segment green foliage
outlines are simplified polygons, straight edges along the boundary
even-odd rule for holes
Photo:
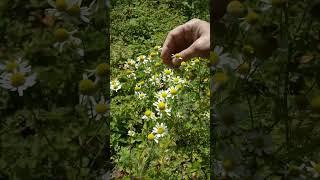
[[[107,127],[105,119],[95,120],[96,116],[92,117],[88,111],[92,112],[93,104],[80,103],[79,83],[83,78],[83,74],[88,74],[90,79],[95,80],[94,71],[90,77],[88,70],[95,69],[98,64],[106,61],[106,45],[105,41],[106,17],[106,8],[100,5],[105,1],[97,1],[98,9],[89,17],[90,23],[86,23],[78,17],[66,14],[61,18],[45,13],[47,9],[54,8],[47,1],[33,0],[24,1],[20,0],[0,1],[0,30],[0,66],[4,67],[9,62],[17,63],[24,68],[14,66],[10,72],[0,67],[1,82],[0,95],[0,115],[1,119],[0,132],[0,179],[90,179],[102,176],[106,168],[106,157],[102,150],[106,149]],[[35,83],[26,88],[21,95],[16,90],[10,90],[4,87],[4,77],[16,72],[23,74],[19,82],[35,73]],[[71,41],[63,46],[61,50],[54,45],[57,41],[54,31],[59,28],[63,28],[69,32],[79,30],[72,36],[80,39],[80,45],[77,40],[61,39],[61,41]],[[93,97],[96,101],[107,94],[103,86],[106,82],[101,79],[98,83],[96,93]],[[83,1],[81,7],[88,6],[93,1]]]
[[[208,16],[207,7],[200,7],[200,1],[186,2],[166,0],[168,1],[112,1],[113,8],[111,12],[111,65],[112,71],[111,92],[111,131],[112,157],[114,168],[112,177],[122,179],[189,179],[194,178],[207,179],[209,175],[209,131],[208,127],[209,119],[208,73],[206,59],[194,59],[178,69],[169,70],[162,62],[158,48],[164,41],[168,32],[174,28],[190,19],[189,15],[206,20]],[[170,88],[176,88],[177,93],[174,97],[164,100],[167,109],[171,108],[170,116],[159,108],[160,104],[155,104],[159,99],[155,94],[167,89],[168,95],[174,95],[175,91],[171,94]],[[151,132],[157,127],[157,123],[161,126],[165,126],[164,136],[157,139],[158,131]],[[175,85],[173,78],[180,76]],[[147,117],[149,111],[154,114]],[[154,134],[156,140],[152,139]]]

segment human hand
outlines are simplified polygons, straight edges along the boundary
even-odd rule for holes
[[[161,57],[164,63],[170,66],[179,66],[182,61],[186,61],[191,58],[196,57],[208,57],[210,52],[210,25],[208,22],[197,19],[192,19],[186,23],[177,27],[168,33],[167,37],[164,43],[162,48]],[[172,56],[178,54],[181,56]]]

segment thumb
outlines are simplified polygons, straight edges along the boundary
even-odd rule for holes
[[[176,65],[181,65],[179,64],[183,61],[186,61],[192,58],[197,56],[196,49],[194,44],[192,44],[192,45],[177,54],[180,54],[181,58],[174,58],[173,60],[173,64]]]

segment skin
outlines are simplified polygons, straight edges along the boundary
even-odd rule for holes
[[[179,66],[182,61],[186,61],[194,57],[208,57],[210,53],[210,25],[208,22],[197,19],[192,19],[186,23],[177,27],[169,32],[163,45],[161,56],[163,63],[174,67]],[[183,57],[180,59],[172,58],[172,54],[176,54],[178,53]]]

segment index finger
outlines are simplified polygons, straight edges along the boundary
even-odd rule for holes
[[[177,48],[178,48],[177,42],[182,41],[184,36],[184,25],[181,25],[177,27],[169,32],[163,45],[162,51],[161,54],[161,58],[162,58],[164,63],[170,65],[172,65],[171,58],[172,54],[176,53],[178,52]]]

